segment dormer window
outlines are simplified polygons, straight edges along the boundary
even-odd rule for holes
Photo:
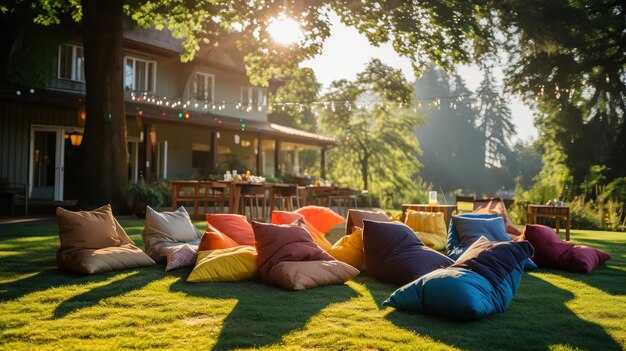
[[[125,64],[124,73],[124,84],[125,90],[154,93],[156,89],[156,61],[151,61],[128,56],[124,60]]]
[[[214,87],[215,79],[213,74],[197,72],[194,77],[192,84],[193,84],[192,89],[193,94],[192,95],[194,99],[199,100],[214,101]]]
[[[243,86],[241,89],[241,103],[245,105],[252,105],[257,106],[261,105],[262,106],[267,104],[267,97],[264,88],[256,87],[249,87]]]
[[[61,79],[84,82],[84,58],[83,47],[72,44],[63,44],[59,46],[58,65],[58,78]]]

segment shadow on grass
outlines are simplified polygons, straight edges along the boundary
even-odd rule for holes
[[[236,284],[222,283],[202,283],[194,284],[186,283],[183,277],[169,287],[171,291],[184,293],[192,296],[222,299],[237,299],[237,304],[224,321],[221,332],[213,350],[228,350],[236,348],[267,346],[281,342],[283,337],[290,332],[303,327],[314,316],[331,304],[343,302],[359,295],[347,285],[337,285],[296,292],[283,290],[277,287],[265,285],[259,281],[240,282]]]
[[[523,279],[525,281],[506,312],[476,321],[457,321],[404,311],[394,310],[387,315],[387,319],[399,327],[430,337],[445,344],[468,350],[511,349],[549,349],[554,345],[567,345],[573,349],[606,350],[622,350],[622,346],[617,342],[600,326],[582,319],[571,311],[565,304],[575,296],[571,292],[559,288],[539,278],[526,274]]]
[[[135,290],[141,289],[152,282],[163,278],[162,267],[157,270],[153,267],[147,268],[138,268],[133,274],[133,270],[125,270],[107,273],[102,275],[104,277],[97,276],[89,277],[85,282],[100,282],[113,277],[118,274],[125,274],[132,273],[132,274],[104,285],[96,287],[62,302],[56,307],[53,314],[54,318],[62,318],[78,310],[98,305],[103,300],[116,296],[120,296]]]

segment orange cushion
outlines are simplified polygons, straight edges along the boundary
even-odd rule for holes
[[[302,218],[308,231],[316,244],[320,247],[327,252],[330,252],[332,245],[325,237],[325,234],[320,231],[313,225],[301,214],[294,212],[290,212],[273,210],[272,213],[271,224],[291,224],[295,221]]]
[[[295,211],[295,212],[303,215],[305,219],[309,222],[319,231],[325,234],[333,228],[337,224],[345,222],[344,218],[333,211],[329,208],[317,206],[307,206],[299,209]]]
[[[206,217],[208,224],[229,237],[240,245],[249,245],[254,246],[255,244],[254,233],[250,224],[247,220],[245,216],[237,214],[206,214]]]
[[[240,245],[235,241],[212,226],[208,224],[207,230],[202,237],[199,244],[198,251],[204,251],[221,249],[225,249],[235,247]]]

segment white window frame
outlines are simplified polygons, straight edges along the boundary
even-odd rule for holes
[[[240,100],[242,104],[252,105],[255,104],[252,97],[256,93],[258,104],[264,107],[267,103],[267,95],[265,91],[265,88],[259,87],[246,86],[242,86],[240,93]],[[244,91],[248,92],[247,93],[247,101],[244,100]]]
[[[84,48],[80,45],[69,43],[64,43],[59,45],[58,52],[57,79],[66,80],[80,82],[85,82],[84,77]],[[61,77],[61,69],[62,63],[61,56],[64,51],[64,47],[68,47],[68,46],[72,48],[71,61],[71,67],[70,78]],[[82,79],[78,79],[77,74],[77,51],[79,48],[83,51],[81,73],[82,71]]]
[[[157,79],[156,81],[157,73],[157,64],[156,60],[150,60],[144,59],[129,55],[124,56],[123,66],[124,74],[123,86],[125,90],[127,90],[126,77],[126,66],[128,60],[132,60],[132,85],[129,90],[136,91],[137,87],[135,86],[136,76],[136,68],[138,60],[144,63],[147,71],[151,65],[148,64],[153,64],[154,70],[152,73],[152,79],[153,85],[150,90],[144,91],[150,93],[156,93]],[[149,72],[145,72],[145,86],[148,86]]]
[[[198,86],[197,81],[200,76],[204,80],[205,86],[209,87],[209,79],[210,81],[210,94],[205,90],[203,100],[214,102],[215,80],[215,76],[214,74],[198,71],[194,75],[192,82],[192,94],[193,98],[197,99],[198,91]]]

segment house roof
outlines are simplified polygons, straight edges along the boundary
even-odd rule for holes
[[[178,123],[215,128],[235,130],[241,130],[249,132],[257,132],[262,135],[268,135],[277,137],[284,141],[290,141],[323,146],[332,146],[336,145],[335,139],[327,137],[317,134],[269,122],[245,119],[219,115],[209,112],[191,111],[135,102],[127,102],[127,116],[129,111],[141,111],[142,118],[155,121],[162,121],[174,123]],[[188,118],[185,117],[185,113],[189,113]]]
[[[244,118],[240,119],[235,117],[223,116],[208,112],[191,111],[130,101],[126,101],[125,104],[127,116],[134,116],[136,111],[142,110],[142,118],[149,120],[187,124],[191,126],[201,126],[218,129],[242,130],[242,124],[244,124],[243,130],[249,132],[256,132],[260,134],[276,137],[286,141],[322,146],[336,146],[336,141],[332,138],[301,130],[265,121],[249,120]],[[30,89],[26,89],[15,86],[0,86],[0,101],[10,101],[28,104],[64,107],[74,109],[83,108],[86,97],[82,94],[42,89],[33,90],[31,94]],[[189,112],[189,118],[184,118],[185,112]],[[182,118],[178,117],[180,113],[184,114]]]
[[[164,29],[159,31],[153,28],[148,28],[132,27],[125,25],[123,36],[125,43],[125,47],[142,51],[149,51],[158,53],[165,56],[174,57],[180,56],[185,50],[182,44],[182,39],[175,39],[172,35],[171,31]],[[237,51],[235,43],[236,35],[232,35],[227,38],[218,46],[206,45],[202,45],[196,54],[194,60],[201,63],[221,69],[245,75],[246,71],[242,55]]]

